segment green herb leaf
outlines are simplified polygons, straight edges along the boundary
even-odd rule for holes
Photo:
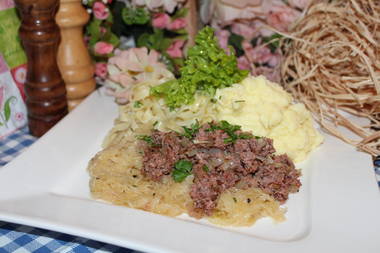
[[[210,131],[221,130],[228,134],[230,136],[224,139],[224,143],[234,143],[239,139],[250,139],[254,137],[253,135],[244,133],[242,134],[236,134],[236,131],[241,130],[241,126],[237,125],[230,124],[230,123],[224,120],[223,120],[218,123],[220,124],[209,123],[210,127],[211,128],[206,129],[206,131]]]
[[[142,140],[148,143],[150,146],[155,147],[159,147],[160,145],[154,142],[151,136],[145,135],[139,135],[138,134],[137,139]]]
[[[152,88],[151,93],[155,95],[164,97],[167,106],[174,109],[186,104],[191,104],[194,100],[194,96],[197,90],[212,96],[215,94],[216,89],[221,88],[228,87],[235,83],[239,82],[248,75],[248,71],[239,70],[237,66],[237,61],[234,54],[227,55],[223,49],[219,47],[217,40],[214,35],[214,30],[210,27],[204,27],[198,34],[195,40],[196,44],[188,50],[188,56],[183,66],[180,70],[181,77],[175,81],[172,80]]]
[[[175,163],[173,172],[172,173],[172,177],[175,182],[181,182],[185,180],[187,176],[188,176],[191,174],[192,170],[192,164],[190,161],[181,159]]]
[[[253,135],[249,134],[240,134],[236,137],[238,137],[238,139],[252,139],[253,137]]]
[[[134,108],[139,108],[143,105],[141,101],[135,101],[134,104]]]
[[[207,165],[205,165],[202,167],[203,171],[208,172],[209,172],[209,169]]]
[[[196,134],[199,130],[201,126],[200,125],[198,120],[196,120],[196,122],[192,124],[191,124],[190,128],[186,127],[187,126],[182,126],[182,127],[184,130],[183,136],[188,137],[186,138],[192,139]]]

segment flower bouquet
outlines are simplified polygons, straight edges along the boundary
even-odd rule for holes
[[[96,62],[96,75],[98,83],[103,83],[107,77],[107,62],[110,57],[120,54],[120,50],[127,50],[133,48],[140,48],[144,47],[154,51],[149,58],[150,53],[146,50],[147,57],[151,60],[156,58],[163,62],[170,71],[177,73],[179,68],[183,65],[183,56],[186,44],[189,40],[188,25],[191,20],[188,16],[189,10],[189,6],[186,0],[82,0],[92,18],[86,28],[86,32],[85,39],[87,43],[91,54]],[[137,55],[141,56],[141,51],[137,51]],[[132,49],[131,56],[135,54]],[[132,67],[133,71],[137,69]]]
[[[228,51],[230,46],[234,49],[238,57],[238,66],[242,69],[250,70],[253,75],[264,75],[270,80],[280,82],[280,64],[282,56],[282,52],[279,46],[279,41],[283,33],[287,33],[292,24],[301,16],[303,10],[310,4],[311,0],[227,0],[207,0],[202,1],[200,15],[202,22],[216,28],[216,33],[221,47]]]

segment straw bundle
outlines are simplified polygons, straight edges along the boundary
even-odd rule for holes
[[[304,103],[324,129],[348,143],[354,145],[359,149],[374,155],[380,155],[380,120],[378,116],[380,112],[380,0],[335,0],[333,1],[315,1],[308,9],[304,16],[292,27],[290,36],[292,39],[290,43],[284,43],[285,58],[282,65],[282,76],[285,87],[294,94],[296,98]],[[348,116],[347,112],[357,116],[368,118],[368,124],[361,124],[353,122]],[[351,134],[347,134],[347,129],[356,134],[359,138],[354,138]]]

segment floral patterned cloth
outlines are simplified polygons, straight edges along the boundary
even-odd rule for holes
[[[19,88],[18,88],[4,59],[0,53],[0,139],[18,129],[26,125],[27,119],[27,114],[26,107],[21,95]]]

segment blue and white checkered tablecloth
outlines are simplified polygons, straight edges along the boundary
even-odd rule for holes
[[[76,253],[95,252],[111,252],[138,253],[136,251],[100,242],[48,230],[31,227],[28,226],[0,221],[0,253],[25,253],[34,252],[38,253],[59,252],[72,252]],[[31,145],[37,139],[28,134],[28,128],[23,128],[5,138],[0,140],[0,167],[5,165]]]

